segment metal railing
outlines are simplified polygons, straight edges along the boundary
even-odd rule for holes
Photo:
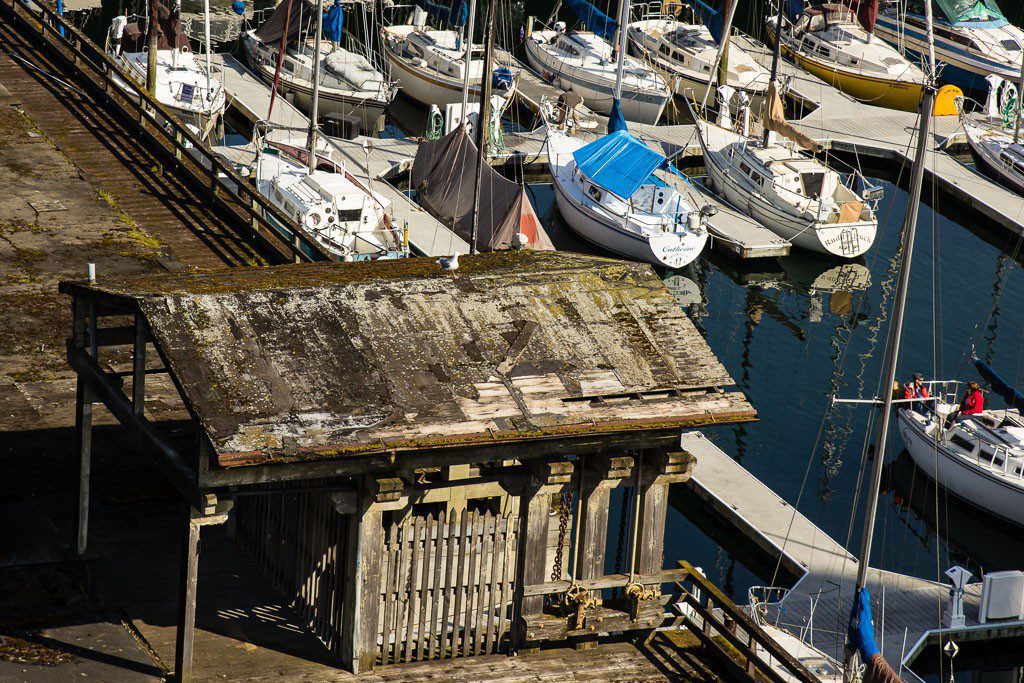
[[[686,571],[686,578],[676,584],[682,595],[684,623],[707,649],[717,651],[720,661],[736,663],[737,676],[751,680],[767,679],[776,683],[795,681],[802,683],[818,683],[819,679],[764,631],[754,619],[738,607],[699,571],[687,562],[680,561],[678,566]],[[735,661],[737,653],[742,658],[741,664]]]
[[[0,7],[26,30],[35,33],[64,60],[81,74],[100,95],[135,123],[140,133],[160,151],[173,158],[176,167],[201,186],[225,210],[240,223],[248,226],[247,237],[277,262],[327,261],[332,259],[320,245],[289,217],[262,195],[237,172],[232,164],[219,156],[203,141],[121,67],[113,58],[54,10],[37,2],[30,6],[18,0],[0,0]],[[278,226],[291,226],[287,231]],[[270,216],[280,224],[275,225]]]

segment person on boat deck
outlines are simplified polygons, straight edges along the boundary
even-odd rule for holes
[[[930,395],[924,380],[924,376],[920,373],[914,373],[912,380],[904,385],[904,399],[918,399],[929,398]],[[911,409],[926,415],[931,414],[931,409],[928,402],[924,401],[916,401],[909,404]]]
[[[951,423],[956,424],[961,422],[973,415],[983,412],[984,408],[984,397],[980,387],[977,382],[972,381],[967,383],[964,397],[960,404],[959,408],[950,415]]]
[[[870,604],[870,594],[866,588],[861,588],[853,606],[851,613],[848,634],[849,644],[857,649],[866,668],[861,683],[902,683],[902,680],[882,656],[875,640],[873,623]]]

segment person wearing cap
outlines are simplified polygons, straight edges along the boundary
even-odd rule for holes
[[[964,397],[961,402],[959,408],[950,415],[950,419],[951,423],[956,424],[968,419],[970,416],[980,414],[984,409],[984,396],[978,383],[973,380],[967,383]]]
[[[914,373],[912,380],[904,385],[904,399],[922,399],[929,398],[930,395],[924,380],[924,376],[920,373]],[[932,413],[929,404],[925,401],[915,401],[909,404],[911,409],[926,415]]]

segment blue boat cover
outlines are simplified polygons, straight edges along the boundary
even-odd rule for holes
[[[439,21],[447,23],[454,26],[463,26],[467,22],[468,16],[468,11],[464,0],[454,0],[449,4],[443,4],[432,2],[430,0],[414,0],[415,4],[430,14],[436,17]]]
[[[701,0],[685,0],[691,6],[701,21],[708,29],[715,41],[720,41],[723,27],[723,15],[722,8],[716,9]]]
[[[972,358],[977,369],[983,378],[990,383],[992,391],[1000,395],[1006,401],[1006,405],[1024,411],[1024,395],[1015,388],[1004,381],[987,363],[976,357]]]
[[[341,43],[343,40],[343,35],[344,15],[341,0],[335,0],[334,4],[326,11],[324,21],[324,30],[328,39],[335,43]]]
[[[621,198],[628,199],[643,185],[650,182],[663,186],[663,182],[653,175],[654,171],[668,166],[668,160],[662,155],[656,152],[625,130],[617,130],[577,150],[573,154],[579,170],[595,184]]]
[[[590,30],[596,34],[608,40],[612,40],[617,29],[617,22],[596,8],[592,3],[585,0],[565,0],[579,20]]]
[[[936,3],[949,21],[953,23],[969,23],[1005,20],[1006,19],[995,0],[936,0]]]

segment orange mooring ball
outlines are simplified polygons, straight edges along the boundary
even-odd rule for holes
[[[956,103],[957,98],[963,98],[963,91],[955,85],[948,84],[941,87],[937,93],[933,108],[933,116],[954,116],[959,114]]]

